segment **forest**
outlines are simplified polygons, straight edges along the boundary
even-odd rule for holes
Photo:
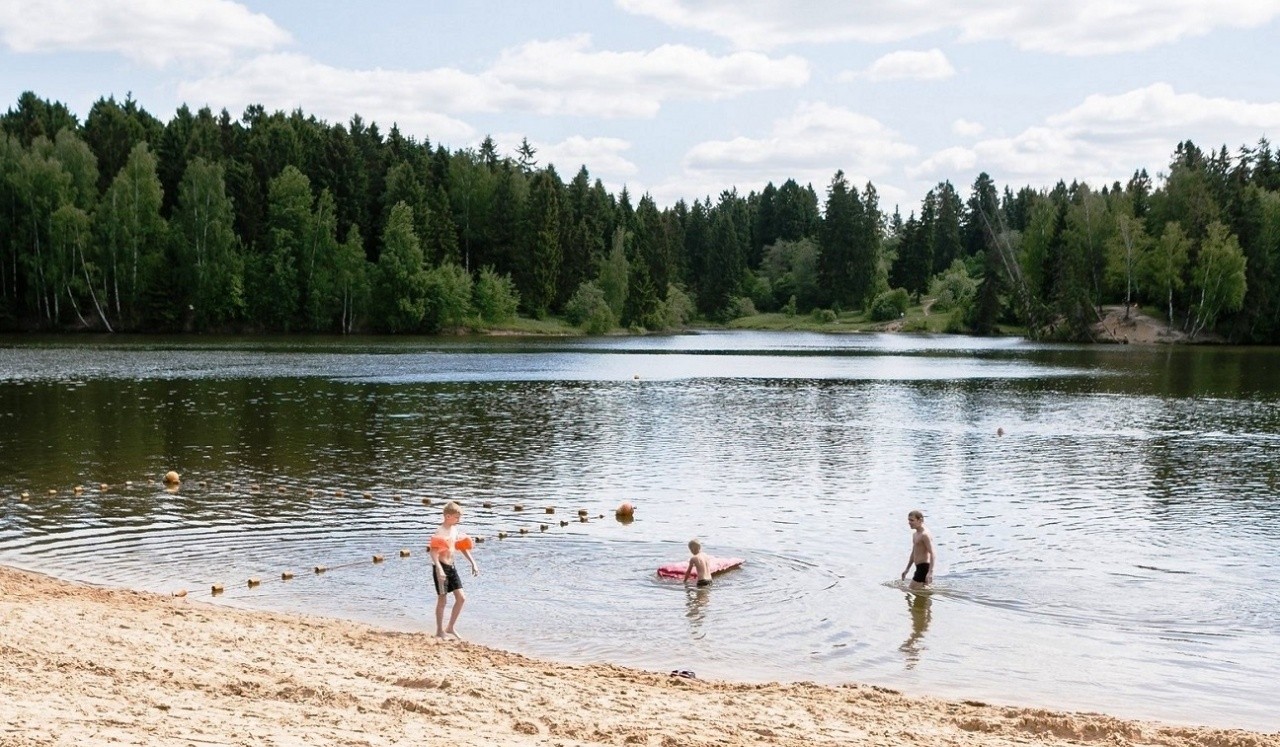
[[[822,192],[789,178],[744,195],[734,189],[660,208],[650,196],[610,192],[582,166],[567,180],[525,140],[506,158],[490,137],[475,148],[451,150],[356,117],[341,125],[252,105],[240,116],[183,106],[165,123],[131,99],[99,98],[82,121],[66,105],[26,92],[0,119],[0,329],[11,331],[432,334],[500,328],[518,317],[560,317],[590,333],[667,330],[770,312],[829,320],[852,310],[887,321],[923,299],[948,317],[948,331],[993,335],[1011,329],[1035,339],[1089,340],[1103,304],[1141,304],[1190,335],[1258,345],[1280,342],[1280,165],[1269,143],[1204,151],[1189,141],[1173,144],[1171,162],[1155,179],[1139,166],[1127,181],[1094,186],[1065,178],[1050,189],[1001,186],[980,172],[964,195],[948,181],[937,184],[909,214],[883,212],[874,184],[852,185],[837,165]]]

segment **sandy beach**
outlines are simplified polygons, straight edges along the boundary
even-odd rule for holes
[[[0,566],[0,745],[460,745],[972,745],[1081,744],[1233,747],[1280,745],[1280,735],[1123,720],[1096,714],[1058,712],[914,697],[863,684],[833,687],[802,683],[747,684],[690,679],[608,665],[564,665],[428,635],[389,632],[347,621],[231,609],[183,598],[75,584]]]

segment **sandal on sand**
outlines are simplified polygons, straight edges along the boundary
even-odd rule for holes
[[[689,670],[674,670],[670,672],[670,676],[675,677],[679,677],[691,679],[696,679],[696,676],[694,672]]]

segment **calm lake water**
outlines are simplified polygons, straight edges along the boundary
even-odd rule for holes
[[[575,340],[249,340],[126,338],[0,338],[0,562],[89,582],[210,598],[211,583],[227,585],[219,604],[354,618],[399,630],[434,628],[426,543],[447,498],[465,503],[464,528],[487,539],[476,551],[481,577],[463,576],[471,598],[458,629],[477,642],[564,661],[616,663],[735,679],[873,683],[909,692],[1267,730],[1280,729],[1280,498],[1280,350],[1049,346],[1012,339],[726,332],[666,337]],[[747,563],[701,592],[655,578],[656,565],[687,559],[686,542],[697,535],[712,555],[743,557]],[[941,557],[933,591],[917,596],[896,585],[911,544],[906,512],[923,509]],[[624,499],[637,505],[634,523],[616,522],[612,509]],[[183,473],[181,490],[167,493],[157,481],[170,468]]]

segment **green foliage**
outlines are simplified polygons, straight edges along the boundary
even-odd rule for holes
[[[800,309],[811,309],[819,303],[821,294],[819,272],[819,246],[810,237],[794,241],[779,241],[765,247],[760,270],[769,281],[776,306],[784,299],[794,299],[796,307]]]
[[[589,334],[603,334],[617,327],[617,320],[603,290],[593,281],[586,281],[580,285],[571,297],[565,307],[565,316],[570,323],[580,327]]]
[[[870,307],[869,314],[872,321],[886,321],[901,318],[905,313],[909,304],[909,294],[905,289],[899,288],[878,294]]]
[[[519,295],[514,282],[510,275],[499,275],[490,265],[481,269],[474,284],[472,302],[474,311],[482,321],[491,324],[501,324],[514,320],[519,302]]]
[[[473,290],[471,277],[464,268],[451,262],[429,269],[425,275],[425,281],[423,330],[431,333],[460,328],[472,313],[472,300]]]
[[[1153,295],[1166,305],[1167,320],[1171,328],[1174,322],[1174,298],[1184,288],[1183,273],[1188,263],[1191,242],[1177,222],[1169,222],[1164,225],[1159,240],[1148,245],[1148,251],[1139,258],[1139,276],[1145,284],[1153,290]]]
[[[838,315],[834,310],[830,309],[814,308],[811,312],[811,318],[815,321],[824,324],[834,323],[838,319]]]
[[[1207,328],[1211,329],[1221,314],[1239,310],[1243,302],[1246,290],[1246,260],[1235,235],[1221,222],[1213,221],[1207,228],[1207,234],[1198,254],[1193,290],[1200,296],[1195,306],[1195,319],[1191,332],[1193,336]]]
[[[620,227],[614,230],[611,248],[608,254],[600,260],[596,283],[604,295],[605,300],[615,319],[621,319],[628,295],[628,279],[630,275],[630,266],[625,253],[626,231]]]
[[[970,274],[964,262],[956,259],[945,272],[930,281],[929,295],[935,298],[933,309],[939,312],[944,312],[958,309],[966,312],[970,308],[977,294],[978,287],[977,282]]]
[[[661,307],[661,329],[676,329],[685,327],[696,316],[696,305],[694,299],[680,287],[675,285],[668,285],[666,298]]]
[[[731,298],[722,313],[722,318],[727,321],[755,315],[758,313],[753,301],[750,298],[742,296],[736,296]]]
[[[375,311],[379,327],[390,332],[407,332],[420,330],[426,312],[427,277],[423,264],[423,254],[420,241],[413,229],[413,210],[404,203],[398,203],[390,212],[383,237],[383,251],[378,261],[374,294]]]
[[[789,317],[793,317],[797,315],[797,300],[794,294],[789,297],[789,298],[783,309],[784,314]]]

